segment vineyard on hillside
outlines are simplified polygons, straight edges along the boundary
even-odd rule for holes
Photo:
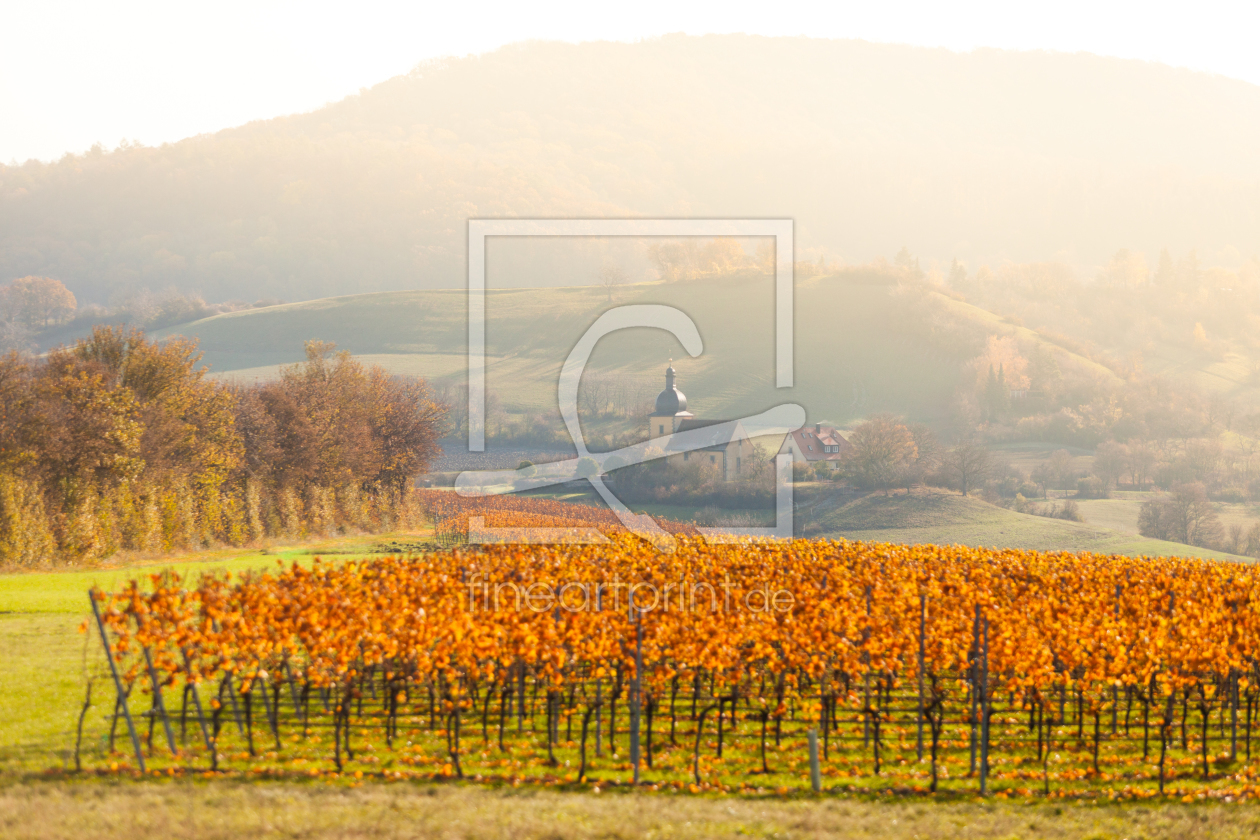
[[[468,542],[471,520],[479,520],[483,528],[497,529],[544,528],[576,533],[583,529],[594,528],[604,534],[624,534],[628,531],[610,509],[590,505],[569,503],[555,500],[507,495],[465,497],[452,492],[437,490],[417,490],[414,494],[420,508],[433,522],[437,542],[449,546]],[[686,534],[695,536],[699,533],[695,526],[664,519],[653,519],[665,532],[674,535]]]
[[[238,579],[205,579],[192,588],[172,574],[93,596],[123,689],[139,712],[114,723],[134,725],[134,756],[148,771],[425,777],[598,786],[631,782],[636,752],[641,783],[694,790],[809,790],[809,741],[816,736],[822,789],[1130,797],[1158,795],[1233,797],[1259,795],[1251,753],[1260,695],[1260,578],[1248,567],[1213,562],[800,540],[717,546],[682,533],[673,553],[660,553],[632,535],[614,535],[606,546],[491,546],[335,566],[294,567]]]

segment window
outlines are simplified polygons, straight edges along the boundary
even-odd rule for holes
[[[710,455],[710,459],[711,463],[716,463],[716,456],[714,455]]]
[[[664,433],[664,426],[665,425],[661,424],[658,426],[659,430],[658,434],[663,435]]]
[[[739,472],[742,466],[742,458],[737,455],[736,471]]]
[[[808,446],[808,449],[811,453],[813,450],[812,444]]]
[[[684,452],[683,454],[683,458],[684,462],[689,460],[689,452]]]

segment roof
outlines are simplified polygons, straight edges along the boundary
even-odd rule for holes
[[[698,448],[706,450],[725,449],[734,439],[747,437],[739,421],[711,420],[693,418],[680,421],[674,435],[669,438],[665,446],[665,452],[694,451]],[[678,435],[684,432],[699,432],[701,447],[694,446],[696,441],[692,437],[692,445],[687,445],[677,439]]]
[[[808,462],[840,460],[844,458],[847,452],[854,446],[833,427],[818,424],[807,426],[790,433],[783,446],[788,446],[788,440],[792,441],[797,454]],[[825,447],[837,447],[836,451],[828,452]]]
[[[685,415],[690,416],[687,410],[687,403],[685,395],[676,388],[675,381],[676,373],[671,363],[666,372],[666,385],[664,390],[657,396],[652,416],[680,416]]]

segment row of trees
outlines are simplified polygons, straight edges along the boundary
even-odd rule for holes
[[[306,362],[289,368],[275,381],[249,386],[223,384],[207,378],[194,344],[184,340],[151,342],[139,331],[101,327],[75,345],[54,350],[40,361],[11,352],[0,364],[0,566],[19,566],[91,560],[124,549],[159,551],[221,543],[241,544],[275,534],[298,536],[317,530],[386,527],[409,513],[404,489],[435,455],[445,412],[421,381],[391,377],[379,368],[366,368],[325,342],[308,342]]]
[[[976,440],[964,440],[951,447],[943,446],[929,427],[918,423],[906,423],[892,414],[881,414],[870,418],[858,426],[848,438],[850,444],[838,470],[834,470],[825,462],[818,462],[813,469],[817,477],[843,479],[860,489],[890,491],[898,487],[909,492],[914,486],[925,485],[958,489],[965,495],[979,488],[996,473],[998,464],[987,449]],[[801,477],[810,469],[806,464],[797,464]]]
[[[72,292],[59,280],[49,277],[26,276],[0,286],[0,352],[27,351],[40,342],[57,341],[60,336],[85,334],[97,325],[122,324],[151,330],[188,322],[221,313],[282,303],[277,299],[262,299],[250,304],[238,301],[210,304],[197,294],[179,292],[172,287],[156,292],[144,287],[131,289],[113,295],[108,306],[92,303],[81,306]]]

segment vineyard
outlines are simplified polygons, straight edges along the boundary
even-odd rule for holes
[[[238,579],[203,578],[194,588],[175,575],[155,576],[112,594],[93,592],[96,627],[109,642],[120,702],[110,735],[114,770],[396,779],[444,777],[595,788],[629,784],[696,791],[880,791],[1130,798],[1153,796],[1241,798],[1260,794],[1251,757],[1260,691],[1260,581],[1249,567],[1211,562],[801,540],[718,546],[679,532],[674,553],[659,553],[633,535],[616,535],[604,546],[490,546],[376,561],[288,568]]]
[[[542,528],[575,534],[583,529],[594,528],[605,534],[623,534],[627,530],[610,509],[545,499],[505,495],[464,497],[451,492],[418,489],[415,494],[420,508],[434,523],[437,541],[444,546],[458,545],[468,542],[470,521],[478,519],[483,527],[494,529]],[[663,519],[654,520],[666,533],[698,535],[695,526]]]

